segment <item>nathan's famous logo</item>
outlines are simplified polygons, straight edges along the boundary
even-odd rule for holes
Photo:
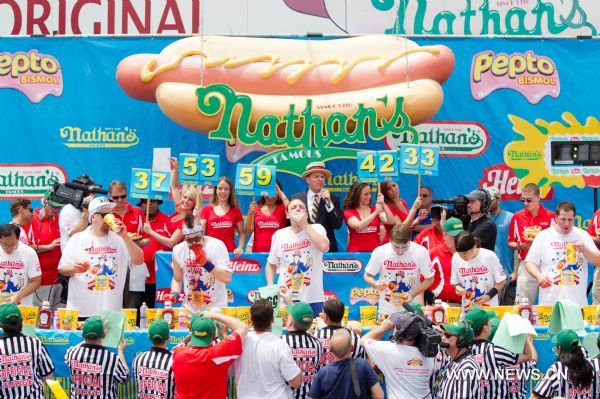
[[[414,143],[417,139],[419,144],[435,145],[440,147],[440,155],[448,157],[471,157],[478,156],[485,152],[489,144],[489,134],[486,128],[480,124],[475,122],[443,121],[430,121],[414,127],[418,134],[418,139],[410,132],[405,132],[396,136],[388,135],[385,139],[386,148],[394,150],[399,150],[403,144]]]
[[[60,129],[59,134],[61,138],[65,140],[63,144],[70,148],[126,148],[134,146],[138,144],[140,140],[135,129],[127,127],[121,128],[94,128],[90,130],[85,130],[79,127],[65,126]]]
[[[544,96],[558,97],[560,92],[560,84],[558,71],[554,62],[547,57],[536,55],[531,51],[523,53],[513,53],[509,55],[504,53],[495,54],[488,50],[475,55],[472,62],[471,71],[471,90],[473,97],[477,100],[482,100],[494,91],[503,88],[513,89],[519,92],[532,104],[537,104]]]
[[[33,199],[41,199],[47,190],[52,187],[55,183],[63,183],[68,180],[66,173],[59,165],[53,164],[0,164],[0,199],[28,198]]]
[[[480,35],[517,36],[543,36],[586,35],[597,36],[596,28],[588,19],[586,9],[591,12],[595,3],[580,0],[566,1],[538,0],[481,0],[477,1],[465,0],[443,1],[409,0],[377,0],[365,1],[329,0],[281,0],[292,10],[317,17],[330,19],[336,27],[347,33],[379,33],[425,35],[455,35],[476,36]]]
[[[546,121],[538,118],[532,123],[514,115],[507,115],[517,135],[514,140],[506,145],[504,151],[504,160],[520,180],[521,188],[530,183],[539,184],[542,197],[546,196],[552,186],[556,186],[584,188],[585,187],[600,187],[600,167],[589,167],[553,166],[550,145],[551,141],[574,141],[579,142],[590,141],[600,141],[600,122],[594,117],[588,117],[585,124],[581,124],[570,112],[564,112],[562,116],[563,121]],[[538,156],[539,153],[544,154],[543,158]]]
[[[324,272],[329,273],[359,273],[362,269],[362,262],[356,259],[325,259],[323,262],[323,266]]]
[[[45,345],[70,345],[70,340],[66,337],[59,337],[61,336],[51,337],[42,335],[38,335],[37,338]]]
[[[258,289],[253,289],[247,292],[247,298],[248,302],[253,303],[258,300],[261,299],[260,293],[259,293]]]
[[[374,305],[378,303],[380,297],[380,293],[377,289],[371,288],[363,288],[353,287],[350,292],[350,304],[353,305],[361,301],[365,301],[372,305]]]
[[[63,86],[63,81],[61,69],[59,62],[52,56],[38,53],[36,49],[28,52],[7,53],[9,52],[0,53],[0,88],[12,88],[20,91],[26,95],[32,103],[38,103],[48,95],[52,94],[57,97],[62,94]]]
[[[439,45],[421,46],[404,38],[381,36],[366,36],[332,40],[297,40],[206,36],[182,39],[165,48],[160,54],[137,54],[124,59],[117,68],[117,80],[127,94],[140,100],[157,102],[162,112],[178,124],[191,130],[208,134],[210,139],[227,141],[227,159],[234,163],[253,150],[269,153],[252,161],[257,164],[277,165],[277,169],[300,176],[308,160],[354,159],[360,149],[357,145],[367,143],[367,138],[380,141],[387,135],[416,134],[412,126],[431,119],[441,107],[443,100],[442,85],[454,70],[455,56],[449,48]]]

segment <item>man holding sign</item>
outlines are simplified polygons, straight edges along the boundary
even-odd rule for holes
[[[321,313],[324,299],[323,280],[323,253],[329,251],[330,243],[324,227],[319,224],[308,224],[308,213],[304,203],[300,198],[292,198],[287,207],[286,214],[292,226],[278,230],[273,236],[270,253],[267,260],[266,275],[267,284],[271,285],[274,281],[275,274],[279,273],[278,284],[287,286],[291,290],[293,299],[297,301],[302,301],[310,304],[315,314]]]
[[[299,198],[304,204],[307,211],[307,216],[310,223],[316,223],[324,226],[329,243],[329,250],[332,252],[338,252],[337,242],[333,231],[341,227],[343,220],[343,216],[340,207],[340,202],[338,197],[330,194],[328,190],[324,189],[326,180],[331,176],[331,172],[327,170],[323,162],[312,162],[307,165],[306,169],[301,178],[305,180],[308,186],[308,191],[298,193],[293,196]]]

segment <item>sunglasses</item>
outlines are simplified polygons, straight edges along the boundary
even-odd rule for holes
[[[450,334],[446,332],[444,333],[443,334],[445,338],[449,339],[455,335],[451,334]]]
[[[96,213],[102,217],[100,218],[103,218],[110,213]]]
[[[125,195],[116,196],[112,196],[112,194],[110,198],[113,200],[121,199],[121,200],[126,198],[127,196],[127,194],[123,194]]]
[[[0,246],[2,246],[4,248],[16,248],[18,246],[18,242],[17,242],[13,244],[8,244],[4,242],[0,241]]]
[[[529,203],[533,202],[533,199],[531,198],[521,198],[520,201],[524,203]]]

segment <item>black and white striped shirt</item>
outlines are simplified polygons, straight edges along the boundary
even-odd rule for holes
[[[506,372],[507,390],[507,399],[526,399],[527,389],[526,385],[529,380],[528,378],[523,378],[524,375],[531,375],[528,373],[537,368],[537,363],[535,360],[531,360],[511,367],[506,368],[506,370],[512,369],[511,373]]]
[[[485,340],[478,340],[473,341],[471,348],[471,352],[476,362],[478,363],[482,370],[488,373],[489,379],[482,378],[481,395],[483,399],[487,399],[508,398],[508,385],[505,379],[500,376],[502,369],[513,366],[517,363],[519,356],[505,349],[495,345]]]
[[[54,366],[48,353],[41,341],[36,338],[25,336],[21,334],[2,334],[0,337],[0,398],[13,399],[32,399],[44,398],[42,382],[42,377],[46,376],[54,371]]]
[[[103,346],[87,344],[86,343],[69,348],[65,356],[65,361],[70,370],[70,376],[71,380],[70,389],[70,399],[117,399],[118,384],[126,382],[128,375],[126,367],[122,364],[117,355]]]
[[[600,396],[600,355],[598,356],[592,360],[592,364],[594,368],[595,378],[595,385],[594,398],[599,398]]]
[[[594,395],[595,387],[595,381],[588,387],[584,387],[576,388],[572,386],[568,379],[563,377],[568,375],[568,367],[563,364],[559,361],[557,361],[550,366],[540,381],[538,382],[532,392],[543,398],[553,398],[557,396],[566,398],[589,399],[598,398]]]
[[[152,347],[149,351],[140,353],[134,358],[132,366],[133,368],[133,374],[136,379],[139,399],[173,399],[175,390],[174,387],[174,377],[172,369],[172,353],[167,349]]]
[[[314,334],[320,341],[323,346],[323,350],[322,365],[324,366],[334,362],[334,356],[330,349],[330,345],[329,342],[335,330],[342,328],[344,328],[340,326],[327,326],[321,329],[317,329]],[[350,329],[350,333],[352,338],[353,349],[352,358],[366,358],[364,348],[360,344],[360,337],[352,331]]]
[[[282,337],[291,349],[292,356],[302,374],[302,381],[301,386],[297,389],[293,389],[292,399],[304,399],[308,393],[314,376],[318,371],[322,362],[323,347],[320,341],[315,337],[304,332],[289,331]]]
[[[478,374],[481,370],[479,366],[471,354],[467,351],[456,359],[452,360],[445,364],[443,369],[440,370],[439,376],[440,380],[435,393],[435,399],[481,399],[480,385],[481,381]]]

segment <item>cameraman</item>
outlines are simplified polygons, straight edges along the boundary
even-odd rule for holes
[[[475,189],[465,196],[469,201],[467,205],[467,213],[470,218],[470,221],[466,230],[472,234],[481,241],[481,247],[494,252],[497,230],[495,223],[487,216],[488,209],[491,202],[491,199],[486,189]]]
[[[380,326],[373,327],[370,332],[361,338],[361,343],[369,357],[385,376],[387,397],[391,399],[406,399],[410,398],[421,399],[430,396],[430,379],[433,373],[434,363],[434,358],[427,358],[418,350],[417,343],[421,333],[418,319],[410,313],[404,312],[392,313]],[[380,341],[386,333],[394,331],[391,341]]]
[[[89,219],[88,206],[94,195],[93,193],[83,193],[87,194],[79,207],[76,206],[71,203],[67,203],[61,210],[59,221],[59,227],[61,242],[61,250],[63,250],[71,236],[86,229],[89,224]],[[87,186],[91,186],[95,184],[89,176],[84,174],[72,180],[72,183],[79,184]]]

